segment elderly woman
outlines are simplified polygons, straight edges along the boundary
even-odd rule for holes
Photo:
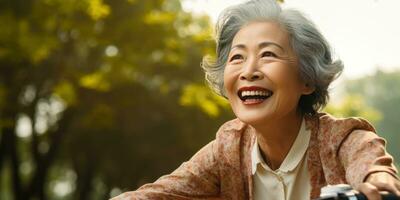
[[[122,194],[114,199],[239,199],[306,200],[318,197],[323,186],[347,183],[362,192],[370,199],[380,199],[379,191],[387,191],[400,195],[400,184],[391,156],[386,153],[384,140],[376,135],[373,127],[365,120],[358,118],[339,119],[327,114],[316,112],[328,102],[328,86],[341,73],[343,66],[339,60],[333,62],[330,48],[327,42],[311,21],[295,10],[282,10],[274,0],[253,0],[225,9],[222,13],[216,26],[217,57],[215,62],[204,58],[203,67],[206,72],[206,79],[219,94],[227,98],[237,118],[222,125],[216,135],[216,139],[210,142],[190,159],[169,175],[164,176],[153,183],[144,185],[135,191]]]

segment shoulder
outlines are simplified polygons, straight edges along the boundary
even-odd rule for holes
[[[247,127],[247,124],[243,123],[242,121],[237,118],[230,120],[226,122],[222,125],[221,126],[219,130],[222,131],[220,130],[227,131],[239,131]]]
[[[225,143],[230,140],[235,140],[240,139],[240,137],[245,130],[247,129],[248,125],[244,123],[237,118],[225,122],[223,125],[221,125],[216,135],[216,141],[219,143]]]
[[[230,138],[238,137],[241,133],[245,131],[248,126],[248,125],[244,123],[237,118],[225,122],[223,125],[221,125],[216,135],[216,139],[219,140],[224,140]]]
[[[374,127],[368,121],[364,119],[359,117],[355,117],[339,118],[331,115],[327,113],[318,113],[317,115],[319,123],[319,127],[318,127],[320,135],[318,136],[323,137],[327,137],[331,139],[345,137],[350,133],[356,130],[363,130],[367,131],[376,132]]]
[[[362,129],[375,132],[375,130],[373,126],[366,120],[362,118],[358,117],[354,117],[340,118],[334,116],[327,113],[319,113],[317,114],[319,121],[319,128],[326,131],[330,130],[335,132],[340,131],[346,130],[350,130],[350,131],[358,129]]]
[[[366,134],[372,132],[376,132],[373,126],[366,120],[362,118],[357,117],[339,118],[326,113],[318,113],[316,116],[318,120],[318,139],[321,146],[325,147],[329,147],[333,152],[337,152],[343,141],[352,133],[364,133]]]
[[[224,152],[224,155],[232,153],[238,153],[237,151],[243,150],[249,148],[254,140],[255,136],[252,128],[248,125],[236,118],[232,120],[225,122],[219,129],[216,135],[216,144],[218,147],[219,152]]]

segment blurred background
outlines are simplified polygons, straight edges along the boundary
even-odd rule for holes
[[[8,200],[59,199],[67,200],[106,199],[155,180],[162,175],[169,173],[215,137],[215,133],[222,123],[234,117],[226,100],[212,93],[206,86],[200,64],[203,55],[214,54],[213,27],[216,15],[224,6],[240,1],[155,0],[0,0],[0,199]],[[399,132],[400,104],[400,72],[394,63],[399,63],[400,53],[393,50],[396,59],[390,60],[390,70],[379,62],[367,62],[376,66],[371,70],[365,70],[354,61],[349,60],[346,68],[362,70],[349,73],[345,72],[344,77],[334,84],[334,94],[331,102],[325,110],[339,116],[362,116],[373,123],[381,136],[387,139],[389,152],[400,162],[400,137]],[[335,39],[328,38],[339,53],[342,47],[335,47]],[[379,55],[376,48],[369,47],[373,55]],[[324,34],[335,35],[321,27]],[[379,1],[367,1],[373,5],[379,5]],[[361,59],[372,57],[361,53]],[[380,44],[392,45],[387,42],[376,42]],[[339,55],[345,59],[353,56]],[[282,5],[291,5],[289,0]]]

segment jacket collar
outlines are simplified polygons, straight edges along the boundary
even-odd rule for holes
[[[231,121],[230,123],[226,123],[225,127],[224,128],[225,131],[243,131],[247,126],[248,125],[242,122],[242,121],[237,118],[236,118],[232,120]]]
[[[299,132],[293,144],[284,160],[278,170],[279,171],[286,173],[293,171],[304,157],[305,153],[308,148],[310,138],[311,130],[307,129],[305,120],[307,119],[303,118],[301,126]],[[256,140],[252,148],[251,154],[252,162],[252,174],[254,175],[257,169],[257,166],[260,165],[267,170],[272,171],[262,158],[260,150]]]

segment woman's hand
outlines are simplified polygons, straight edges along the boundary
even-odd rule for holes
[[[366,181],[360,185],[357,189],[359,191],[365,195],[368,199],[369,200],[381,200],[380,191],[386,191],[398,195],[396,196],[400,196],[400,181],[394,177],[390,174],[385,172],[377,172],[369,175]]]

